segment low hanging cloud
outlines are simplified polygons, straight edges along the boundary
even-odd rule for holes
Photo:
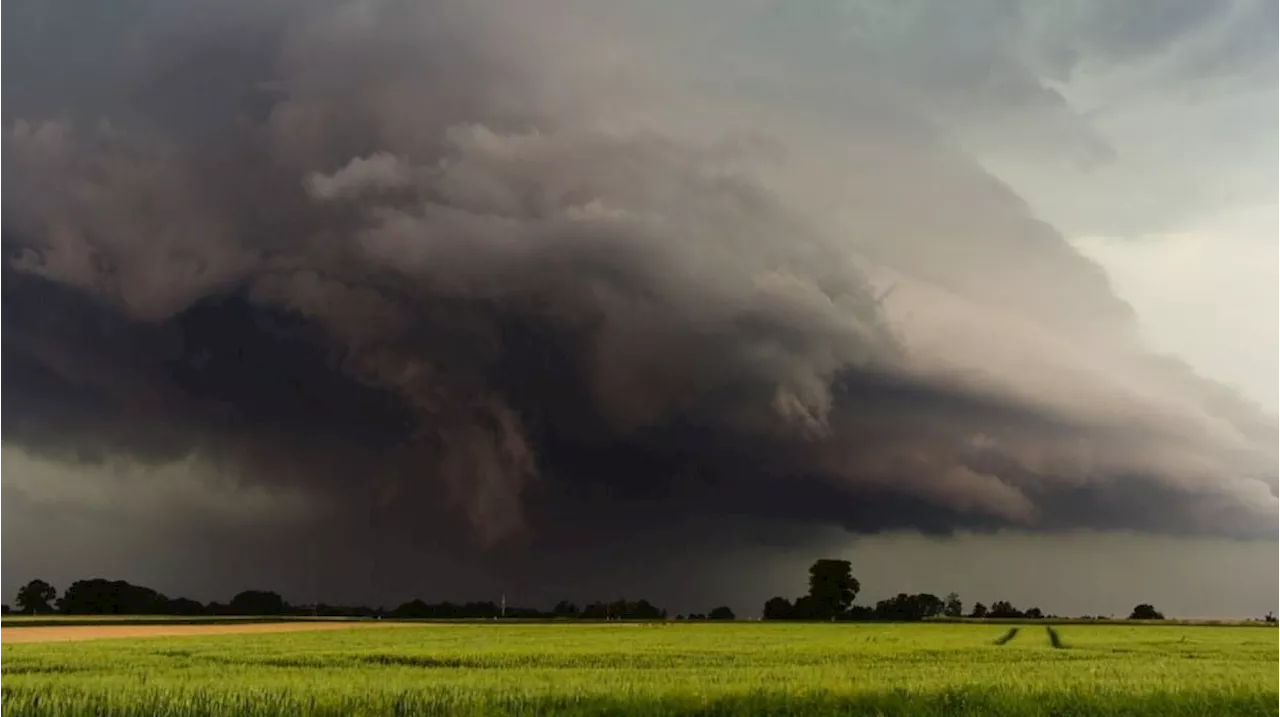
[[[292,3],[146,6],[117,40],[44,3],[12,22],[48,19],[18,43],[23,76],[5,103],[4,443],[71,466],[197,461],[263,494],[304,495],[333,530],[369,515],[387,533],[434,546],[566,545],[691,521],[712,532],[727,521],[856,531],[1115,528],[1178,534],[1271,535],[1277,518],[1276,423],[1248,401],[1142,346],[1133,312],[1113,294],[1103,274],[950,139],[938,117],[961,116],[953,95],[923,104],[930,82],[895,76],[868,53],[833,80],[820,42],[774,67],[763,64],[782,47],[761,42],[760,63],[729,67],[713,51],[740,52],[740,38],[622,19],[588,3]],[[1009,74],[1012,108],[1050,114],[1102,162],[1110,155],[1032,70],[1011,55],[995,58]]]

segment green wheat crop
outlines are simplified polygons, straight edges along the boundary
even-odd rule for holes
[[[1078,715],[1277,715],[1277,633],[1274,629],[1217,627],[1073,626],[1059,628],[1070,649],[1054,649],[1042,635],[993,644],[1005,627],[969,624],[726,624],[443,624],[329,631],[4,645],[0,668],[5,715],[344,715],[612,714],[617,715]]]

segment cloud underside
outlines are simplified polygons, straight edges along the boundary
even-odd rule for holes
[[[336,526],[368,516],[404,540],[436,545],[569,544],[589,536],[622,540],[650,526],[750,521],[859,531],[1112,528],[1183,534],[1271,535],[1277,518],[1275,421],[1225,389],[1142,347],[1133,317],[1096,268],[944,136],[922,109],[869,70],[851,72],[824,103],[785,102],[708,62],[687,80],[673,72],[673,53],[639,64],[646,37],[585,12],[562,24],[519,8],[354,5],[251,8],[233,3],[220,9],[156,11],[135,25],[129,48],[97,35],[89,51],[107,59],[79,78],[56,62],[5,106],[4,443],[71,466],[200,464],[245,486],[306,496]],[[1066,111],[1034,91],[1024,100],[1045,111]]]

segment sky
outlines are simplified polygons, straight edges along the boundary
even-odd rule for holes
[[[4,31],[3,134],[3,594],[31,579],[119,578],[205,601],[250,588],[279,590],[288,600],[373,603],[494,597],[531,605],[643,596],[681,613],[726,604],[749,616],[770,596],[801,593],[806,565],[818,556],[850,558],[867,602],[903,591],[959,592],[966,601],[1007,599],[1061,614],[1123,614],[1140,601],[1186,617],[1258,616],[1277,607],[1277,7],[1269,2],[705,2],[161,2],[138,0],[88,9],[71,2],[16,2]]]

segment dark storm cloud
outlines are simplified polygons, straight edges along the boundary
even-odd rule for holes
[[[244,484],[309,495],[327,532],[359,542],[370,530],[412,546],[535,544],[567,549],[584,540],[623,546],[646,534],[653,549],[730,525],[760,525],[743,543],[790,539],[778,525],[840,526],[853,531],[1108,527],[1179,533],[1270,534],[1275,522],[1275,425],[1243,400],[1142,349],[1131,314],[1099,273],[1006,189],[948,143],[871,69],[854,71],[819,110],[773,105],[769,90],[726,82],[703,94],[669,72],[694,50],[651,24],[626,32],[604,11],[488,3],[223,4],[200,9],[171,4],[115,6],[97,27],[57,3],[19,6],[5,31],[15,58],[5,76],[4,442],[85,469],[124,456],[148,466],[193,459]],[[694,83],[715,82],[714,63]]]

